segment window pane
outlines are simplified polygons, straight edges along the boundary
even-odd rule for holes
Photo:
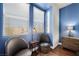
[[[34,8],[34,23],[33,32],[42,33],[44,32],[44,11],[41,10],[35,7]]]
[[[5,3],[4,4],[4,23],[3,27],[4,25],[3,29],[4,27],[3,34],[4,35],[20,35],[27,34],[29,31],[29,4],[17,3],[13,4],[15,3],[9,3],[11,4]]]

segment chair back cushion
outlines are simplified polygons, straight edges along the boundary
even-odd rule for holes
[[[41,34],[40,37],[40,43],[41,43],[45,42],[46,44],[46,42],[49,43],[50,43],[50,39],[48,35],[46,34]]]

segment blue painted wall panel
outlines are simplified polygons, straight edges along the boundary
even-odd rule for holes
[[[60,41],[62,41],[61,38],[63,36],[68,36],[68,33],[66,27],[72,25],[70,26],[75,26],[75,30],[73,30],[72,34],[74,35],[72,36],[79,37],[79,3],[74,3],[70,5],[61,9],[60,10],[60,22],[59,27],[60,25],[59,29],[60,37]]]
[[[3,48],[4,44],[4,41],[2,36],[3,34],[3,5],[4,4],[0,3],[0,55],[3,55],[4,53],[4,48],[3,50],[4,46]]]
[[[2,36],[3,28],[3,5],[4,4],[0,3],[0,36]]]

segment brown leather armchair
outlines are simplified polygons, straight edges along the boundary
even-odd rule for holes
[[[18,52],[22,51],[23,49],[28,49],[28,44],[23,39],[20,39],[20,38],[12,38],[6,43],[6,54],[7,56],[14,56],[14,55],[19,55]],[[32,52],[32,51],[30,50]],[[23,52],[24,53],[24,51]],[[22,54],[22,52],[21,53]],[[26,51],[26,50],[25,51]],[[27,53],[27,52],[26,52]]]

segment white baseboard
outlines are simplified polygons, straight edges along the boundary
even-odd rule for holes
[[[50,46],[51,49],[53,49],[57,47],[59,45],[62,45],[61,41],[60,43],[59,41],[58,45],[55,46]]]
[[[54,49],[54,47],[52,46],[49,47],[52,49]]]
[[[54,49],[58,46],[50,46],[51,49]]]

